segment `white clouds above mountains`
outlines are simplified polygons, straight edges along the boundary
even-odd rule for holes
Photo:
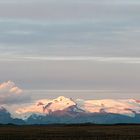
[[[15,85],[15,83],[11,81],[7,81],[9,82],[5,82],[1,84],[0,85],[0,105],[6,105],[13,104],[17,104],[21,103],[26,102],[29,100],[29,97],[25,95],[24,96],[24,91]]]
[[[3,92],[12,93],[19,94],[23,92],[22,89],[21,89],[15,85],[15,83],[11,81],[7,81],[9,82],[5,82],[1,84],[0,85],[0,92],[2,93]]]

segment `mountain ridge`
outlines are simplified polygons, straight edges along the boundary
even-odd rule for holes
[[[37,102],[32,105],[25,108],[20,108],[15,112],[18,114],[22,116],[26,115],[26,118],[22,118],[18,119],[25,122],[25,124],[53,124],[58,123],[62,124],[83,123],[105,124],[128,123],[140,123],[140,104],[139,100],[131,99],[116,99],[118,100],[113,99],[93,100],[84,100],[80,99],[74,100],[72,98],[68,98],[63,96],[61,96],[55,99],[45,99],[37,101]],[[2,107],[2,110],[0,110],[0,115],[3,111],[9,114],[7,115],[11,118],[9,122],[11,123],[12,119],[14,120],[11,116],[11,115],[6,109]]]
[[[139,114],[140,112],[140,104],[139,100],[131,99],[112,99],[94,100],[81,100],[83,99],[73,100],[73,99],[62,96],[59,97],[55,99],[49,100],[47,101],[49,102],[45,103],[44,100],[39,100],[36,104],[32,106],[32,109],[30,106],[25,108],[21,108],[17,110],[17,113],[22,114],[27,113],[28,115],[28,112],[44,114],[52,114],[59,111],[68,111],[68,110],[73,108],[73,111],[77,113],[77,112],[92,113],[107,113],[118,114],[133,117],[136,115],[134,114]]]

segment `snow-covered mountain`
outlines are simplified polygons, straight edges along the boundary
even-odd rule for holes
[[[80,99],[74,100],[70,98],[67,98],[63,96],[61,96],[57,98],[52,100],[41,100],[37,101],[34,105],[28,106],[24,108],[21,108],[16,111],[19,114],[25,114],[27,115],[28,113],[35,114],[57,115],[60,116],[65,115],[74,116],[78,114],[84,114],[103,113],[107,113],[118,114],[126,116],[134,117],[136,113],[137,114],[140,114],[140,101],[138,100],[132,99],[118,100],[120,99],[112,100],[114,99],[95,100],[84,100]]]
[[[46,99],[40,100],[36,102],[31,105],[27,105],[23,107],[16,110],[16,113],[19,119],[13,119],[10,114],[5,108],[1,108],[0,111],[0,122],[1,124],[6,117],[6,119],[5,123],[34,124],[44,124],[65,123],[94,123],[101,124],[128,123],[140,123],[140,101],[138,100],[132,99],[118,100],[120,99],[115,100],[111,99],[97,100],[85,100],[79,99],[73,100],[73,99],[62,96],[61,96],[55,99]]]
[[[10,124],[8,123],[17,124],[25,124],[25,122],[21,119],[12,118],[11,114],[9,113],[7,109],[2,106],[0,108],[0,124]]]
[[[80,108],[79,108],[77,104],[73,99],[64,97],[65,96],[61,96],[55,99],[49,100],[51,99],[41,100],[37,101],[35,104],[21,108],[17,109],[16,112],[18,115],[23,117],[25,116],[27,117],[31,115],[32,114],[45,115],[49,115],[64,116],[64,115],[69,116],[74,116],[79,113],[85,111]]]
[[[131,99],[120,100],[118,99],[115,100],[111,99],[106,99],[102,100],[86,100],[88,101],[81,100],[77,100],[77,103],[81,109],[82,107],[82,109],[86,111],[84,112],[95,113],[110,113],[124,115],[133,117],[136,115],[134,114],[139,114],[140,112],[140,102],[139,100]]]

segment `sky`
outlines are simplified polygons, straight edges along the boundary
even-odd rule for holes
[[[140,92],[140,43],[139,39],[140,35],[140,0],[0,0],[0,83],[6,82],[10,80],[23,90],[26,95],[30,96],[31,100],[50,98],[54,98],[58,96],[63,95],[68,97],[89,99],[118,98],[140,98]]]

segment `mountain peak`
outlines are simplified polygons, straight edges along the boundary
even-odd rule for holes
[[[56,100],[61,102],[64,101],[62,102],[67,101],[71,101],[71,99],[64,96],[60,96],[57,98],[53,100],[55,101]]]
[[[69,107],[76,105],[76,104],[72,99],[64,97],[65,96],[61,96],[57,98],[48,103],[44,108],[44,112],[47,113],[54,112],[59,110],[63,110]]]

